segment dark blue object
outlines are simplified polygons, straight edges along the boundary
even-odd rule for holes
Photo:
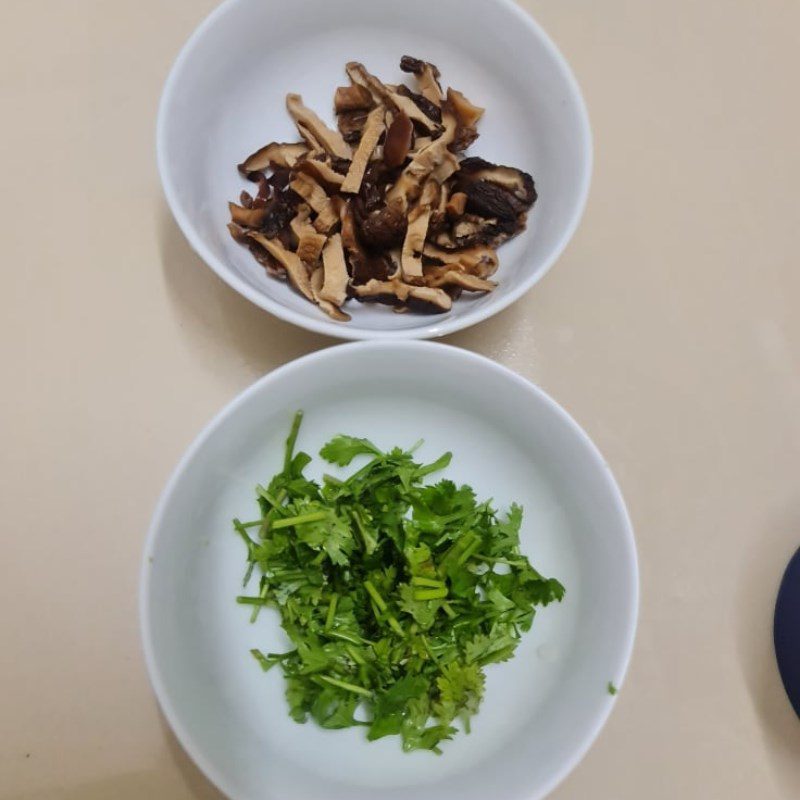
[[[795,712],[800,716],[800,550],[798,550],[787,567],[778,594],[774,622],[774,644],[780,674],[785,688]]]

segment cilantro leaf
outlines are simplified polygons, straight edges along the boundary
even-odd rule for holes
[[[366,454],[377,456],[382,455],[381,451],[367,439],[348,436],[338,435],[331,440],[320,450],[320,454],[326,461],[342,466],[348,466],[357,455]]]

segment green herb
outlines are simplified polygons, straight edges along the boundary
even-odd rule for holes
[[[616,686],[610,681],[609,681],[607,685],[607,690],[609,695],[614,696],[618,693],[618,690]]]
[[[369,460],[344,480],[326,475],[320,485],[303,475],[311,457],[295,450],[302,414],[297,412],[286,444],[283,469],[265,487],[256,487],[261,518],[244,523],[234,520],[234,529],[245,544],[248,563],[245,585],[255,569],[261,574],[257,590],[237,597],[237,602],[252,609],[252,620],[265,605],[276,607],[293,649],[278,654],[250,651],[265,672],[279,663],[284,674],[290,716],[300,723],[311,718],[326,729],[365,725],[369,740],[399,734],[404,750],[429,749],[439,753],[439,744],[455,735],[457,721],[469,732],[469,718],[477,712],[483,695],[485,665],[511,659],[523,633],[531,627],[536,606],[563,599],[564,588],[557,580],[541,576],[518,549],[523,510],[514,504],[502,519],[489,501],[479,502],[471,488],[445,480],[424,486],[423,478],[450,465],[449,452],[427,466],[414,460],[415,447],[384,452],[366,439],[337,435],[319,453],[327,461],[346,468],[359,455]]]

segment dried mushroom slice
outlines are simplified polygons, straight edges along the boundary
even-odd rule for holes
[[[459,265],[446,265],[441,267],[430,267],[425,269],[424,279],[427,286],[436,287],[454,286],[467,291],[476,292],[490,292],[497,286],[496,282],[487,280],[466,271]]]
[[[385,129],[384,117],[385,113],[384,108],[381,104],[369,113],[358,147],[355,153],[346,177],[340,187],[340,192],[354,194],[360,191],[362,179],[371,156],[377,144]]]
[[[349,277],[343,248],[341,234],[334,234],[327,242],[322,252],[324,282],[318,293],[319,297],[332,303],[337,306],[341,306],[346,301]]]
[[[248,208],[229,202],[228,204],[232,222],[238,225],[253,228],[259,228],[263,223],[268,213],[267,208]]]
[[[509,191],[519,200],[528,206],[533,205],[537,198],[534,181],[530,174],[512,167],[494,164],[478,157],[471,157],[462,160],[460,166],[460,177],[491,182]]]
[[[272,142],[249,156],[238,168],[244,174],[266,170],[277,165],[286,168],[294,167],[298,159],[308,152],[308,145],[304,143],[280,143]]]
[[[427,242],[422,254],[427,258],[445,264],[461,265],[471,274],[486,278],[494,274],[497,269],[499,263],[496,251],[490,247],[481,245],[467,248],[448,250],[441,249]]]
[[[344,181],[345,177],[342,173],[336,171],[329,163],[318,158],[309,158],[299,160],[296,167],[297,171],[304,173],[312,177],[328,191],[335,191],[339,189]]]
[[[249,232],[249,236],[260,245],[283,266],[291,282],[305,297],[313,302],[313,296],[310,285],[308,272],[306,266],[296,254],[287,249],[279,242],[256,232]]]
[[[351,319],[350,315],[343,311],[336,305],[320,295],[324,279],[322,268],[318,268],[311,273],[310,284],[314,299],[318,306],[330,317],[336,321],[343,322],[347,322]]]
[[[322,187],[312,178],[304,173],[298,173],[289,185],[292,190],[306,201],[311,208],[316,212],[317,216],[313,224],[316,230],[322,233],[327,233],[336,225],[339,219],[330,198]]]
[[[296,252],[299,258],[309,266],[314,266],[318,261],[327,238],[324,234],[318,233],[309,220],[309,208],[305,206],[290,222],[291,229],[298,241]]]
[[[423,112],[417,104],[410,98],[399,93],[396,87],[388,87],[372,74],[360,62],[348,62],[346,69],[348,75],[354,84],[361,86],[370,91],[375,102],[380,103],[404,112],[412,120],[420,124],[425,130],[438,133],[441,129],[439,123]]]
[[[403,245],[401,261],[403,277],[407,280],[421,278],[423,274],[421,257],[424,247],[431,213],[430,206],[420,204],[408,214],[408,226]]]
[[[400,110],[395,115],[387,130],[385,141],[383,147],[383,160],[387,167],[393,169],[402,165],[406,159],[411,148],[414,129],[411,120],[406,113]]]
[[[401,58],[400,67],[402,71],[414,74],[418,83],[421,94],[429,101],[440,107],[444,96],[439,82],[440,72],[435,65],[413,57],[406,55]]]
[[[452,307],[452,299],[446,292],[439,288],[406,284],[399,280],[380,280],[372,279],[365,284],[354,287],[356,297],[362,300],[372,301],[390,304],[406,304],[417,310],[429,313],[443,313],[449,311]]]
[[[454,192],[448,199],[445,210],[448,217],[459,217],[465,213],[466,207],[467,195],[462,192]]]
[[[407,226],[407,216],[394,206],[386,205],[379,206],[371,211],[367,211],[360,199],[354,204],[355,219],[359,237],[363,244],[374,251],[385,251],[401,245],[404,239]]]
[[[349,159],[352,155],[350,147],[344,140],[339,132],[331,129],[311,110],[304,105],[299,94],[289,93],[286,98],[287,109],[297,125],[301,135],[305,132],[327,152],[333,156]]]
[[[357,84],[353,84],[349,86],[338,87],[335,91],[334,98],[334,106],[336,113],[340,113],[344,111],[363,110],[369,110],[373,105],[373,99],[372,94],[366,87]]]
[[[345,141],[351,144],[357,143],[360,139],[369,114],[369,110],[359,109],[339,113],[337,119],[338,128]]]
[[[480,119],[486,110],[473,104],[461,92],[450,87],[447,91],[447,99],[450,106],[455,113],[460,124],[469,127],[474,127]]]

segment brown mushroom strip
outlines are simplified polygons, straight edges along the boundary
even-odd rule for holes
[[[421,255],[424,248],[431,212],[430,207],[420,205],[411,211],[408,216],[408,225],[403,245],[401,261],[403,277],[407,279],[415,279],[423,276]]]
[[[471,157],[463,160],[460,165],[463,176],[473,180],[484,180],[497,185],[511,192],[515,197],[528,205],[532,205],[537,198],[534,182],[530,175],[516,168],[494,164],[477,157]]]
[[[469,272],[484,278],[491,276],[496,271],[498,264],[497,254],[494,249],[484,246],[478,246],[456,250],[444,250],[428,243],[423,250],[423,256],[447,264],[454,264],[461,265]]]
[[[377,103],[389,103],[390,90],[377,78],[366,70],[363,64],[353,61],[346,63],[345,68],[346,72],[353,84],[360,86],[369,91],[373,99]]]
[[[249,232],[249,236],[268,251],[285,269],[293,285],[308,299],[313,301],[313,295],[311,291],[307,269],[297,254],[288,250],[277,240],[269,239],[258,232]]]
[[[359,193],[364,173],[373,151],[385,129],[384,118],[385,112],[382,104],[370,112],[357,149],[352,161],[346,177],[341,185],[340,191],[344,193]]]
[[[327,240],[325,235],[317,232],[308,219],[307,213],[299,213],[290,223],[291,228],[298,240],[296,251],[299,258],[310,266],[314,266],[318,260]]]
[[[246,208],[231,202],[228,203],[232,221],[238,225],[252,228],[256,228],[260,227],[267,215],[268,211],[266,208]]]
[[[323,272],[323,268],[317,268],[312,274],[310,280],[310,285],[314,299],[321,309],[329,316],[333,319],[340,322],[346,322],[351,320],[350,315],[344,312],[333,303],[323,298],[320,294],[324,279]]]
[[[408,202],[416,196],[423,180],[438,166],[444,161],[449,161],[450,154],[447,148],[454,136],[457,124],[457,120],[452,112],[446,109],[443,115],[444,128],[442,134],[429,145],[416,153],[397,181],[387,194],[387,202],[396,203],[404,210],[408,206]]]
[[[375,101],[384,103],[406,113],[409,118],[417,122],[427,130],[433,132],[441,131],[441,126],[425,114],[414,102],[411,98],[402,95],[386,86],[377,78],[366,70],[363,64],[356,62],[349,62],[346,66],[347,74],[354,83],[363,87],[370,91]]]
[[[484,113],[485,109],[472,104],[461,92],[448,87],[447,94],[447,99],[461,124],[468,127],[474,127],[480,119]]]
[[[447,203],[446,210],[446,214],[451,217],[458,217],[464,214],[467,200],[467,195],[462,192],[455,192],[450,197]]]
[[[303,104],[301,95],[291,93],[286,96],[287,109],[294,120],[301,133],[305,130],[330,154],[337,157],[350,159],[352,155],[350,147],[344,140],[339,132],[331,129],[312,111]]]
[[[354,84],[349,86],[337,88],[334,95],[334,107],[336,112],[370,109],[373,104],[373,100],[371,92],[365,87],[357,84]]]
[[[239,166],[239,170],[245,174],[264,170],[274,165],[291,168],[295,165],[297,159],[308,152],[308,146],[304,143],[280,143],[272,142],[252,154]]]
[[[355,143],[360,140],[369,112],[366,110],[359,109],[359,110],[348,111],[339,113],[337,119],[338,128],[346,142],[351,143]]]
[[[444,97],[439,81],[440,73],[437,67],[430,63],[408,56],[402,56],[400,63],[400,68],[405,72],[413,73],[419,85],[421,94],[431,102],[439,107]]]
[[[421,286],[415,286],[410,290],[407,302],[411,306],[421,311],[437,313],[442,313],[448,311],[452,308],[452,298],[440,288]]]
[[[305,200],[318,215],[313,224],[316,230],[323,234],[330,231],[338,221],[338,216],[328,196],[322,187],[311,177],[303,173],[298,173],[289,185],[292,190]]]
[[[398,167],[403,164],[410,150],[413,136],[413,125],[409,117],[401,109],[395,116],[388,128],[383,147],[383,159],[386,166],[392,169]]]
[[[331,165],[324,161],[314,158],[304,158],[297,162],[296,170],[309,175],[322,185],[326,189],[330,191],[334,191],[341,187],[345,176],[340,173],[335,171]]]
[[[324,282],[319,292],[319,297],[341,307],[347,297],[347,289],[349,278],[340,234],[336,234],[329,239],[322,252],[324,275]]]
[[[393,298],[402,304],[416,299],[421,304],[426,304],[439,313],[452,309],[452,298],[445,292],[439,288],[423,286],[413,286],[396,279],[390,280],[379,280],[373,279],[364,284],[354,287],[356,296],[362,299],[381,299],[384,303],[386,298]]]
[[[459,169],[459,162],[457,157],[449,150],[445,150],[442,156],[441,162],[432,170],[431,175],[434,179],[440,183],[444,183],[449,178]]]
[[[415,152],[418,152],[424,149],[432,143],[433,139],[429,137],[415,136],[413,144],[411,149]]]
[[[426,268],[424,277],[426,285],[432,287],[457,286],[467,291],[482,292],[490,292],[497,286],[496,282],[487,280],[463,271],[460,265],[450,265],[442,267]]]

